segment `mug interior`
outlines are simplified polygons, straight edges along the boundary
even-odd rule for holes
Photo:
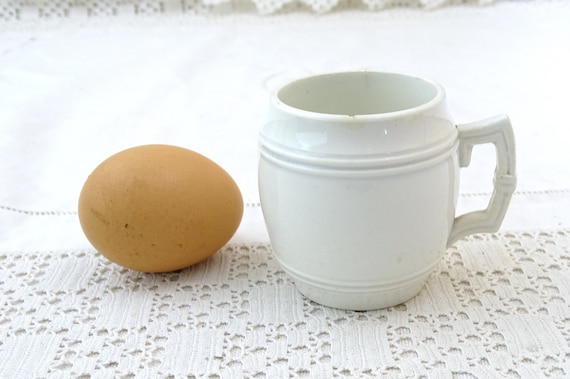
[[[363,72],[348,72],[320,75],[298,80],[283,87],[277,93],[277,98],[284,104],[294,108],[314,113],[351,116],[381,114],[403,111],[419,107],[436,99],[440,91],[436,85],[423,79],[402,74],[379,72]]]

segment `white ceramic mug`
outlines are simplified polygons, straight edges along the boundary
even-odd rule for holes
[[[402,303],[418,293],[450,244],[469,234],[496,231],[502,222],[516,184],[515,165],[515,144],[511,124],[505,115],[470,124],[456,125],[450,120],[446,110],[445,93],[441,86],[429,80],[396,73],[363,71],[317,75],[290,82],[273,93],[267,119],[259,135],[259,186],[262,209],[275,256],[282,267],[293,279],[301,293],[315,302],[332,307],[357,310],[377,309]],[[494,143],[497,154],[493,193],[487,209],[455,217],[459,185],[459,168],[469,166],[473,145]]]

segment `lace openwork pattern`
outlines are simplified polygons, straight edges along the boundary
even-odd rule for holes
[[[219,11],[252,11],[262,14],[271,14],[279,11],[296,10],[307,10],[318,13],[324,13],[333,10],[351,8],[374,10],[397,7],[409,7],[427,9],[432,9],[452,5],[468,4],[487,5],[496,0],[155,0],[56,0],[52,1],[32,0],[10,0],[0,4],[0,20],[44,19],[63,18],[82,16],[87,17],[93,17],[127,15],[150,15],[180,13],[207,13]]]
[[[460,241],[448,251],[422,292],[408,303],[381,310],[364,312],[342,311],[321,306],[303,298],[273,258],[271,248],[267,244],[228,245],[209,259],[186,270],[164,274],[146,274],[130,271],[111,263],[94,251],[0,252],[0,357],[0,377],[24,377],[127,378],[144,377],[183,378],[374,377],[451,377],[456,378],[527,377],[561,377],[570,375],[570,311],[567,294],[570,290],[570,230],[479,235]]]

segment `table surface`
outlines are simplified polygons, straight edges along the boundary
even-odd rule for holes
[[[139,17],[121,16],[89,17],[81,16],[0,23],[0,362],[0,378],[107,377],[385,377],[483,378],[490,377],[562,377],[570,375],[570,181],[567,108],[570,97],[570,5],[563,1],[532,1],[446,7],[432,10],[392,8],[376,12],[346,10],[316,15],[307,11],[285,12],[269,16],[250,14],[195,15],[166,13]],[[306,300],[275,261],[263,221],[257,189],[257,133],[263,120],[269,90],[292,78],[313,73],[358,69],[376,69],[415,73],[443,84],[455,122],[466,123],[504,112],[511,118],[517,142],[518,186],[500,232],[470,236],[451,246],[420,294],[402,305],[376,311],[358,312],[331,309]],[[168,143],[195,150],[217,162],[234,178],[243,193],[245,209],[241,225],[229,243],[208,260],[176,273],[142,274],[109,263],[88,243],[77,221],[77,197],[88,174],[104,159],[122,149],[148,143]],[[490,197],[495,160],[493,148],[484,145],[475,149],[472,166],[462,171],[458,213],[484,208]]]

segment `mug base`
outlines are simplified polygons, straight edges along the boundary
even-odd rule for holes
[[[401,304],[416,296],[423,288],[429,275],[405,286],[393,289],[382,289],[372,290],[365,292],[347,292],[340,290],[335,290],[319,288],[303,282],[295,282],[296,287],[301,294],[310,300],[328,307],[346,310],[361,311],[375,310],[389,307]]]
[[[417,295],[423,288],[428,279],[439,263],[439,258],[426,267],[413,273],[404,274],[399,278],[367,279],[353,280],[340,280],[328,279],[296,269],[281,260],[277,253],[276,257],[279,264],[294,282],[297,289],[303,296],[317,303],[328,307],[346,310],[361,311],[376,310],[402,304]]]

